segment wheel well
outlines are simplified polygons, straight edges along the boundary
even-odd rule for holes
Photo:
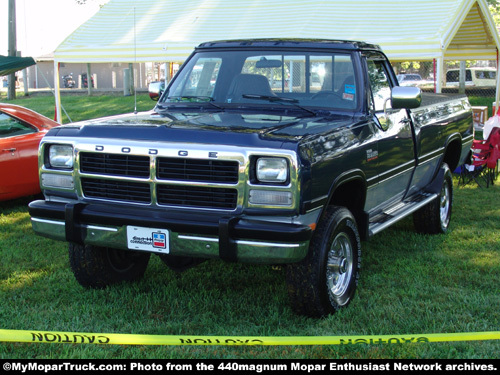
[[[458,167],[459,159],[460,161],[461,149],[461,145],[460,140],[456,139],[449,143],[447,147],[444,155],[443,162],[447,163],[451,171],[453,171]]]
[[[345,207],[351,211],[355,218],[358,226],[358,230],[361,237],[363,239],[367,238],[368,224],[367,216],[364,210],[366,195],[366,186],[362,179],[355,179],[341,184],[335,188],[331,196],[329,203],[330,206],[340,206]]]

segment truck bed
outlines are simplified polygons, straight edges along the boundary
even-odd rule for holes
[[[422,102],[421,107],[433,105],[445,102],[456,99],[465,98],[463,97],[467,98],[465,94],[437,93],[422,92]]]

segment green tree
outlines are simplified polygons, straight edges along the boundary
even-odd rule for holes
[[[496,0],[487,0],[487,2],[489,6],[490,11],[496,24],[499,25],[500,25],[500,2]]]

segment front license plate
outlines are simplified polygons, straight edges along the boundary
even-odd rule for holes
[[[127,226],[127,244],[129,249],[140,250],[169,254],[169,231],[165,229],[149,228],[131,226]]]

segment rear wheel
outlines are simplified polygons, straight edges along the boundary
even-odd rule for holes
[[[450,170],[447,164],[443,164],[444,172],[443,179],[440,192],[439,197],[428,204],[413,214],[414,225],[417,232],[427,234],[434,234],[445,233],[448,229],[451,218],[453,198],[453,178]]]
[[[149,261],[150,253],[122,250],[98,246],[69,243],[69,255],[70,265],[77,281],[84,287],[89,288],[101,289],[113,284],[124,281],[134,281],[139,280],[143,276]]]
[[[341,207],[330,207],[312,237],[308,256],[302,262],[287,266],[287,276],[288,292],[294,311],[300,314],[315,317],[321,317],[333,313],[349,304],[353,297],[358,283],[361,255],[361,243],[354,217],[348,209]]]

